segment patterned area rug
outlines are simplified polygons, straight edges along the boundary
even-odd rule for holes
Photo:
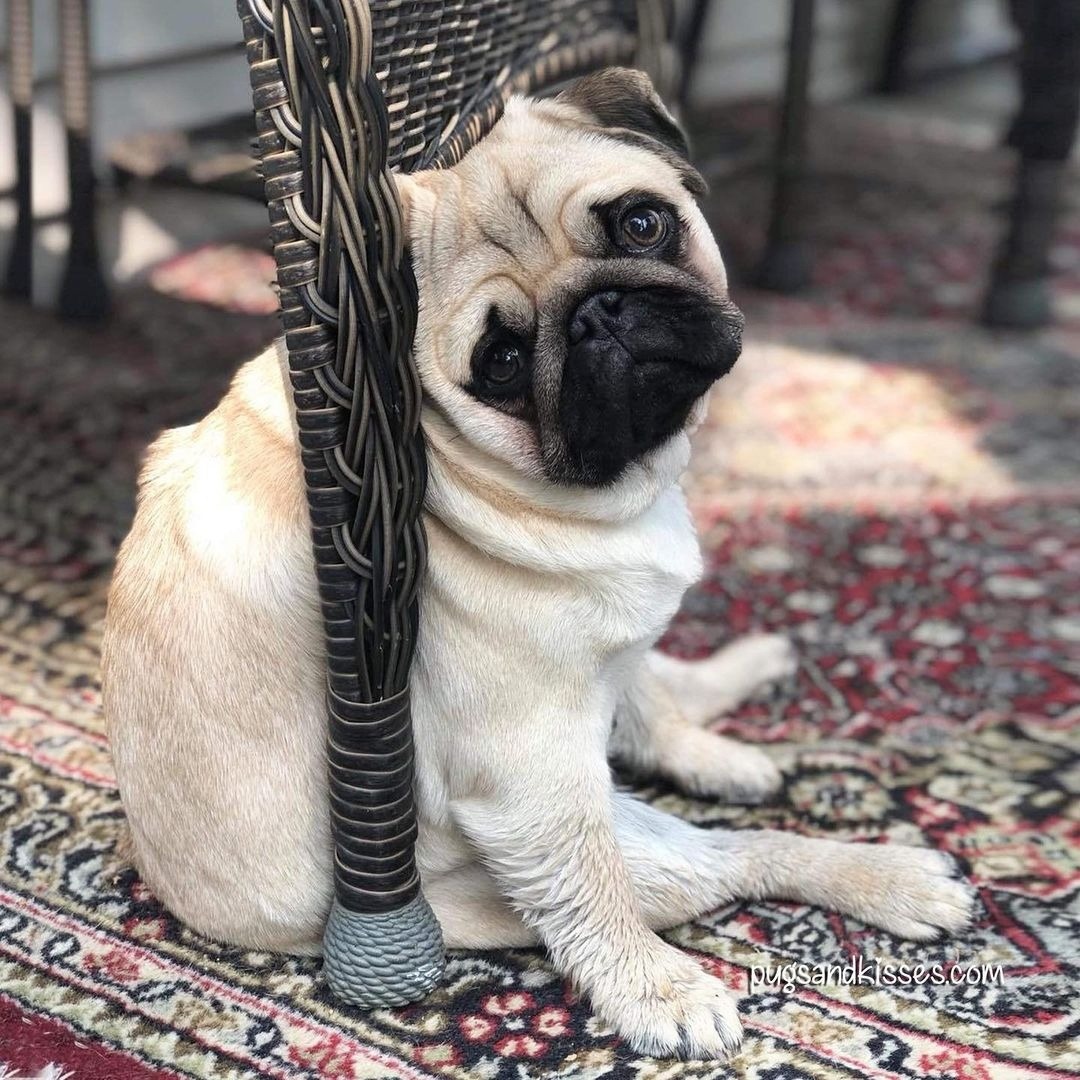
[[[805,298],[787,301],[739,292],[751,325],[745,357],[716,397],[688,483],[708,551],[708,571],[665,639],[673,653],[699,657],[738,634],[762,628],[790,634],[802,656],[798,678],[759,697],[717,726],[770,749],[790,774],[783,799],[753,810],[687,798],[659,785],[636,788],[644,798],[704,826],[774,827],[853,840],[932,844],[965,859],[981,898],[975,929],[963,939],[915,946],[817,909],[778,903],[732,905],[669,934],[739,995],[748,1039],[732,1065],[637,1059],[575,999],[539,952],[454,953],[441,990],[412,1008],[363,1014],[334,1005],[320,983],[317,961],[226,949],[174,922],[114,852],[123,821],[101,722],[95,664],[112,555],[131,517],[134,472],[141,448],[161,427],[193,420],[216,400],[235,365],[274,333],[258,294],[266,263],[228,247],[215,291],[213,252],[199,251],[196,275],[174,260],[146,286],[121,295],[116,319],[101,330],[59,325],[44,314],[0,305],[0,839],[0,1060],[22,1077],[56,1062],[79,1080],[197,1077],[308,1080],[369,1077],[760,1078],[956,1077],[971,1080],[1074,1077],[1080,1069],[1080,868],[1080,690],[1080,448],[1080,347],[1069,331],[1029,338],[988,335],[925,306],[902,321],[882,317],[826,279]],[[907,135],[892,172],[891,254],[859,272],[865,289],[907,265],[907,243],[949,265],[953,224],[973,213],[958,173],[978,169],[979,156],[957,148],[934,187]],[[873,251],[857,177],[880,169],[881,146],[850,145],[844,174],[820,179],[821,221],[839,222]],[[938,217],[932,236],[918,231],[929,198]],[[905,202],[905,175],[926,197]]]
[[[983,138],[957,122],[940,123],[879,113],[861,103],[815,110],[808,156],[809,174],[798,196],[803,232],[817,249],[809,292],[817,321],[847,320],[856,312],[873,316],[902,315],[969,321],[979,308],[991,259],[1001,234],[1015,163],[1010,151],[985,145]],[[713,185],[709,216],[725,242],[725,256],[737,271],[751,269],[763,244],[771,192],[760,171],[748,170]],[[722,169],[723,146],[740,141],[767,153],[775,122],[769,104],[747,103],[705,118],[696,131],[695,148],[708,173],[711,159]],[[1074,174],[1053,253],[1058,321],[1074,329],[1080,326],[1080,179]]]

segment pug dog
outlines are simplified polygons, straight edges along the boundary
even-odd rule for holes
[[[710,733],[703,725],[766,681],[792,671],[792,649],[776,636],[745,638],[699,664],[671,659],[651,650],[703,568],[697,539],[679,483],[709,387],[732,367],[740,351],[742,319],[729,297],[723,261],[695,199],[704,191],[680,130],[643,75],[618,68],[579,80],[554,100],[512,99],[493,131],[454,168],[396,177],[421,303],[413,353],[422,383],[430,476],[424,515],[431,556],[422,594],[422,626],[412,676],[419,867],[425,892],[453,949],[542,946],[603,1019],[641,1054],[721,1058],[739,1046],[740,1022],[731,992],[657,932],[739,899],[777,898],[827,907],[909,939],[930,940],[968,924],[974,897],[944,853],[893,844],[852,845],[777,832],[695,828],[613,787],[610,761],[663,777],[698,796],[757,801],[776,791],[782,778],[766,754]],[[322,629],[283,347],[277,345],[242,367],[220,405],[199,423],[163,433],[147,454],[134,524],[120,551],[108,608],[103,660],[104,701],[113,755],[139,873],[170,911],[206,936],[254,949],[316,954],[332,898],[333,866],[327,790]]]

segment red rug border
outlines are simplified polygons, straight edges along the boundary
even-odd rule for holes
[[[183,1075],[167,1068],[149,1064],[124,1051],[90,1039],[83,1041],[75,1029],[54,1017],[32,1011],[8,993],[0,991],[0,1065],[5,1065],[20,1075],[33,1076],[51,1064],[73,1073],[73,1080],[184,1080]]]

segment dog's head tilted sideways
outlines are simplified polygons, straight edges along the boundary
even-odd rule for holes
[[[697,417],[707,389],[731,368],[740,352],[742,317],[730,300],[721,256],[696,202],[705,185],[688,161],[686,139],[643,73],[612,68],[578,81],[551,101],[513,99],[495,129],[453,169],[397,178],[421,295],[415,354],[427,401],[429,437],[440,430],[501,464],[515,480],[539,481],[544,488],[598,488],[629,482],[655,464]]]

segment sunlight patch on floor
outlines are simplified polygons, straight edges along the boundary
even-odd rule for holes
[[[734,503],[799,497],[800,503],[832,502],[874,491],[877,501],[890,502],[944,493],[987,496],[1007,495],[1015,486],[1005,469],[980,446],[982,434],[994,418],[994,411],[975,390],[953,376],[948,380],[915,368],[814,351],[786,344],[751,342],[736,368],[715,390],[706,420],[695,436],[695,450],[686,486],[693,503]]]

